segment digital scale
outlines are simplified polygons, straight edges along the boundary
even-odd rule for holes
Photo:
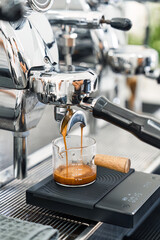
[[[160,198],[160,175],[148,174],[132,170],[127,174],[121,173],[116,171],[100,167],[97,167],[97,180],[93,184],[83,187],[66,187],[56,184],[52,175],[32,187],[26,191],[26,202],[29,204],[49,209],[71,215],[96,221],[99,221],[128,228],[134,227],[138,222],[147,212]]]

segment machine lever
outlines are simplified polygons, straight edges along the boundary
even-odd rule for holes
[[[97,29],[101,28],[101,25],[104,24],[109,24],[110,26],[119,30],[126,31],[130,30],[132,26],[132,21],[127,18],[113,18],[109,20],[105,19],[105,16],[101,13],[97,11],[84,12],[82,11],[74,11],[66,10],[68,11],[62,10],[64,11],[61,10],[57,11],[49,11],[47,14],[50,24],[54,26],[55,25],[62,25],[75,26],[79,28],[88,29]]]
[[[104,16],[101,21],[99,22],[103,24],[104,23],[108,24],[112,27],[119,30],[126,31],[130,30],[132,26],[132,22],[127,18],[113,18],[110,20],[105,20]]]

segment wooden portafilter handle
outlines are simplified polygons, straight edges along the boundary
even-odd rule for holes
[[[130,159],[122,157],[112,156],[105,155],[101,154],[96,154],[98,155],[95,155],[94,161],[95,165],[111,169],[124,173],[128,173],[130,169],[131,163]]]

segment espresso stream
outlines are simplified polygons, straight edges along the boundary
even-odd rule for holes
[[[96,174],[95,172],[90,166],[86,165],[83,164],[83,128],[81,125],[81,160],[80,162],[78,158],[77,161],[81,163],[73,164],[67,164],[69,163],[68,158],[68,152],[66,139],[68,123],[73,114],[73,112],[69,107],[68,112],[68,113],[64,121],[63,122],[62,131],[61,133],[63,137],[64,141],[65,150],[66,156],[66,165],[62,165],[57,168],[54,172],[54,178],[56,182],[67,185],[81,185],[86,184],[92,182],[96,179]]]

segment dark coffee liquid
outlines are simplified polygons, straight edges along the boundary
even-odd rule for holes
[[[81,125],[81,157],[82,159],[83,147],[83,127]]]
[[[59,182],[60,184],[69,185],[81,185],[86,184],[92,182],[96,179],[96,173],[90,166],[81,164],[75,164],[73,165],[69,165],[67,168],[67,174],[66,171],[66,166],[61,166],[56,169],[54,173],[54,177],[55,181]]]
[[[72,111],[69,107],[68,109],[68,113],[70,114],[68,114],[66,119],[64,120],[63,125],[64,125],[62,129],[63,129],[61,133],[63,137],[64,141],[65,150],[66,154],[66,175],[68,175],[68,153],[67,148],[66,137],[67,133],[68,121],[69,121],[71,117],[73,112]]]

